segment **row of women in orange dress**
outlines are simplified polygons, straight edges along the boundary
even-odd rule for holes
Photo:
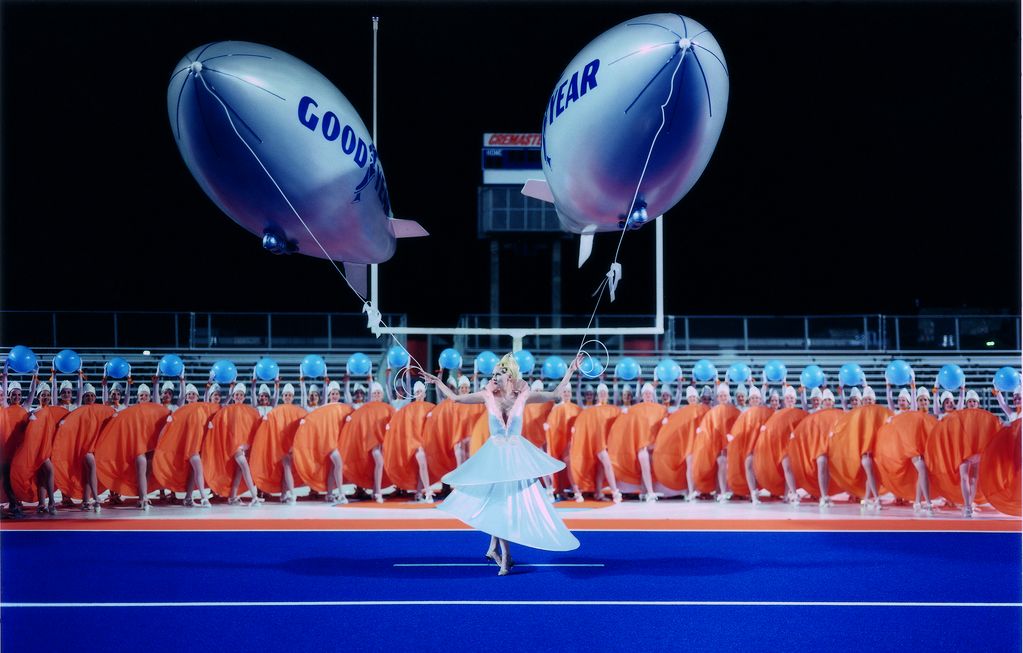
[[[715,496],[720,502],[740,494],[757,504],[765,493],[799,504],[801,490],[818,500],[822,508],[831,505],[831,496],[845,492],[859,499],[865,509],[879,510],[881,493],[890,492],[899,500],[912,501],[915,509],[929,514],[936,496],[963,507],[964,516],[972,516],[976,503],[988,502],[1003,513],[1020,515],[1019,393],[1014,394],[1012,410],[1001,400],[1009,425],[979,406],[979,395],[965,391],[965,405],[957,405],[950,392],[942,394],[937,415],[931,413],[930,393],[925,389],[903,391],[892,409],[876,404],[876,394],[868,387],[851,389],[848,399],[842,391],[843,409],[836,408],[832,390],[815,390],[800,408],[796,389],[785,385],[782,393],[771,392],[766,406],[762,390],[754,387],[734,398],[727,384],[718,385],[711,400],[711,389],[687,388],[684,407],[672,406],[662,388],[660,404],[651,385],[643,387],[641,404],[620,407],[610,404],[607,386],[597,386],[592,406],[580,407],[567,403],[554,407],[548,420],[548,451],[570,463],[563,478],[553,480],[558,489],[571,488],[579,502],[587,491],[601,497],[606,486],[617,501],[623,492],[637,492],[642,500],[653,501],[662,496],[681,495],[690,501],[700,496]]]
[[[566,471],[547,481],[551,493],[571,489],[579,502],[587,491],[601,497],[606,486],[618,502],[624,492],[634,492],[648,502],[664,496],[714,495],[723,502],[736,493],[757,502],[764,492],[798,502],[799,487],[828,506],[830,495],[845,491],[877,509],[881,491],[889,491],[926,511],[935,495],[963,505],[967,515],[981,498],[1007,513],[1018,509],[1019,425],[1016,420],[1002,433],[999,420],[969,398],[961,411],[945,396],[940,418],[928,414],[929,394],[922,389],[891,410],[876,405],[870,388],[840,394],[846,410],[837,409],[831,391],[813,392],[799,409],[794,387],[768,394],[754,387],[732,395],[727,385],[686,389],[684,406],[662,387],[658,403],[653,385],[644,385],[638,405],[612,406],[608,388],[600,383],[589,406],[574,404],[567,389],[560,402],[528,406],[522,435],[568,464]],[[53,486],[96,510],[103,490],[139,497],[139,507],[147,509],[150,486],[186,493],[185,505],[193,504],[193,490],[199,490],[199,505],[209,505],[205,486],[236,504],[242,480],[256,504],[261,492],[280,493],[283,502],[295,502],[295,487],[306,485],[336,504],[346,501],[340,487],[346,482],[368,489],[375,500],[382,501],[381,489],[393,485],[432,502],[432,486],[485,443],[488,433],[484,412],[477,405],[427,402],[422,384],[416,384],[413,401],[385,402],[381,385],[370,386],[370,401],[362,404],[358,386],[354,394],[328,382],[322,406],[317,388],[301,383],[302,405],[296,405],[293,386],[253,388],[250,404],[243,385],[233,387],[229,403],[222,407],[219,387],[211,385],[200,402],[198,388],[183,381],[180,405],[174,401],[175,384],[163,384],[159,403],[150,402],[148,387],[140,386],[137,404],[125,409],[115,387],[99,405],[91,385],[80,386],[81,407],[72,404],[70,383],[61,384],[59,405],[50,406],[48,386],[31,388],[39,407],[25,411],[18,384],[5,385],[1,427],[5,490],[12,502],[49,499],[48,509],[54,512]],[[471,391],[464,376],[458,391]]]

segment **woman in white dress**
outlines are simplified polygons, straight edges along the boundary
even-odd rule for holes
[[[465,395],[454,395],[438,377],[424,373],[424,377],[449,399],[461,403],[483,403],[487,406],[491,436],[476,453],[455,470],[445,475],[442,480],[454,488],[439,508],[492,537],[486,556],[501,566],[498,575],[506,575],[513,564],[509,552],[509,542],[551,551],[566,551],[578,548],[579,542],[566,527],[548,499],[539,478],[561,471],[566,465],[537,448],[521,435],[523,409],[525,404],[552,401],[569,381],[579,364],[578,357],[569,367],[564,378],[554,392],[532,392],[522,379],[515,357],[508,353],[495,368],[492,378],[483,390]]]

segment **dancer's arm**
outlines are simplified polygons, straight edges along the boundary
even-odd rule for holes
[[[421,375],[428,384],[433,384],[437,390],[446,398],[458,403],[475,404],[480,404],[485,403],[485,390],[464,395],[455,394],[441,379],[434,375],[422,370]]]
[[[570,364],[561,382],[556,386],[554,390],[547,392],[548,391],[531,392],[527,398],[526,403],[543,403],[557,400],[560,395],[561,389],[567,385],[580,363],[580,358],[578,355]]]

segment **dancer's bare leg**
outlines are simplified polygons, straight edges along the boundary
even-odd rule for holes
[[[52,463],[50,459],[46,459],[42,466],[44,483],[48,500],[48,510],[52,515],[55,511],[56,505],[55,499],[54,472]],[[95,478],[94,473],[93,469],[93,478]]]
[[[923,502],[927,509],[930,509],[931,501],[929,490],[929,478],[925,462],[922,456],[914,456],[912,459],[913,464],[916,469],[918,474],[918,478],[916,486],[916,503]]]
[[[693,458],[693,454],[689,454],[685,457],[686,469],[687,495],[686,500],[691,501],[695,500],[696,496],[695,482],[694,481],[692,468]]]
[[[418,465],[419,471],[419,480],[422,487],[422,496],[424,500],[429,503],[433,503],[433,492],[429,482],[429,476],[427,454],[423,448],[419,447],[415,454],[415,459]]]
[[[374,462],[374,468],[373,481],[374,485],[373,492],[375,500],[379,503],[383,503],[383,498],[381,492],[382,478],[384,469],[383,464],[382,445],[378,445],[372,449],[372,455]]]
[[[199,492],[201,507],[210,507],[209,499],[205,496],[205,489],[203,471],[201,459],[197,452],[188,459],[191,467],[194,485]]]
[[[717,464],[717,477],[718,501],[724,500],[728,493],[727,478],[727,450],[722,450],[718,455],[716,460]]]
[[[867,498],[873,497],[877,507],[880,507],[878,489],[878,487],[874,473],[872,461],[870,454],[863,454],[861,458],[861,464],[867,476],[866,489]]]
[[[642,480],[645,488],[648,501],[656,500],[656,496],[654,492],[651,469],[651,465],[650,452],[648,448],[644,447],[638,452],[637,456],[641,471]]]
[[[294,478],[292,470],[292,456],[290,452],[282,456],[282,465],[283,469],[282,480],[282,503],[295,502],[294,489]]]
[[[605,483],[605,479],[603,467],[602,465],[596,465],[595,480],[593,496],[594,500],[605,500],[603,490]]]
[[[148,462],[146,454],[139,454],[135,459],[136,472],[138,492],[138,502],[137,507],[147,511],[149,506],[148,491]]]
[[[745,456],[744,462],[744,466],[746,478],[751,500],[751,502],[755,504],[759,503],[755,473],[753,465],[754,458],[752,454]]]
[[[328,500],[332,500],[330,492],[337,492],[334,496],[338,503],[348,503],[343,491],[343,460],[338,449],[333,449],[329,456],[331,463],[330,475],[328,478]]]
[[[499,576],[507,575],[511,564],[508,541],[498,538],[498,542],[501,550],[501,567],[498,573]]]
[[[485,555],[485,557],[491,560],[496,564],[500,565],[501,563],[500,555],[498,553],[498,538],[492,535],[490,541],[488,549]]]
[[[464,461],[462,451],[461,441],[454,445],[453,450],[456,461],[456,467],[459,467]]]
[[[620,490],[618,488],[612,464],[607,449],[598,452],[598,457],[609,485],[612,491],[612,495],[614,503],[620,503],[622,499]]]
[[[234,459],[236,463],[236,467],[235,478],[240,474],[244,480],[249,491],[251,499],[249,505],[254,505],[264,502],[259,496],[258,490],[251,474],[251,471],[247,461],[245,448],[241,448],[234,454]],[[237,483],[233,482],[232,493],[235,497],[237,494]]]
[[[830,485],[830,479],[828,463],[828,458],[825,454],[817,457],[817,467],[818,483],[821,490],[821,495],[820,499],[824,500],[825,505],[830,505],[830,498],[828,492]]]

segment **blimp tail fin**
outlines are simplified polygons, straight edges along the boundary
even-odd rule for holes
[[[521,194],[550,203],[554,203],[554,198],[546,181],[544,180],[531,179],[526,181],[521,190]]]
[[[397,238],[422,237],[429,236],[429,233],[417,222],[413,220],[391,218],[389,224],[393,235]]]
[[[367,296],[368,288],[368,265],[364,264],[352,263],[344,262],[345,276],[352,287],[363,297]]]

